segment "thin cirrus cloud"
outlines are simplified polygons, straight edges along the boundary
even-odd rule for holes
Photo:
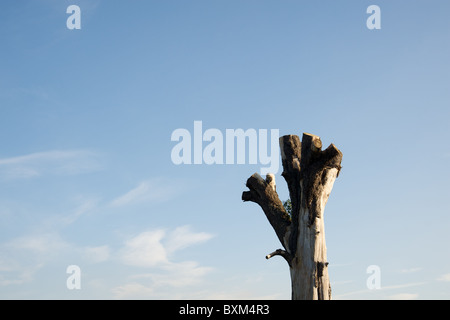
[[[195,233],[191,231],[191,227],[187,225],[185,226],[178,227],[168,234],[168,239],[165,243],[165,247],[170,254],[176,251],[193,245],[202,243],[207,241],[211,239],[214,235],[204,232],[199,232]]]
[[[429,283],[425,281],[423,282],[406,283],[404,284],[386,286],[382,285],[380,289],[374,290],[368,289],[368,288],[360,290],[345,293],[334,296],[335,299],[347,299],[348,296],[365,295],[369,295],[369,297],[371,293],[384,292],[390,290],[401,289],[419,286],[425,285]],[[393,299],[400,299],[400,295],[399,294],[396,298],[394,294],[393,296],[389,296],[388,298]],[[415,294],[410,294],[408,299],[412,299],[416,298]],[[403,299],[407,297],[407,293],[402,293],[402,295],[404,295]]]
[[[59,234],[50,232],[48,233],[43,233],[33,234],[21,236],[11,240],[4,245],[4,247],[16,253],[20,251],[27,252],[27,257],[34,256],[41,258],[48,255],[52,254],[56,254],[62,250],[68,247],[68,244],[63,240]]]
[[[415,267],[415,268],[404,269],[400,270],[400,273],[414,273],[418,272],[422,270],[423,269],[419,267]]]
[[[437,280],[440,281],[446,282],[450,282],[450,273],[446,273],[448,274],[444,274],[440,276]]]
[[[157,179],[142,181],[139,185],[122,195],[112,200],[109,204],[113,207],[120,207],[122,206],[140,203],[156,201],[164,201],[169,199],[177,192],[177,188],[172,185],[167,185],[163,180]]]
[[[400,293],[398,294],[392,295],[388,297],[388,299],[393,300],[413,300],[418,299],[419,295],[420,294],[414,293]]]
[[[70,247],[57,233],[31,234],[22,236],[12,239],[5,243],[0,244],[0,288],[11,285],[20,285],[34,281],[36,272],[40,270],[50,262],[55,260],[59,254]],[[0,295],[2,293],[0,289]]]
[[[98,263],[103,262],[109,260],[111,252],[111,250],[109,246],[105,245],[101,246],[93,247],[88,247],[82,248],[82,253],[84,258],[89,261],[93,263]]]
[[[49,151],[39,152],[24,155],[6,158],[0,158],[0,177],[7,179],[25,179],[34,178],[49,174],[56,175],[71,175],[90,172],[100,170],[101,166],[98,160],[98,153],[87,150],[53,150]]]

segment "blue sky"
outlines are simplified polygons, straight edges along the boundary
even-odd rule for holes
[[[202,121],[204,129],[279,129],[281,135],[308,132],[321,136],[324,146],[334,143],[344,154],[343,167],[324,212],[330,276],[334,299],[450,299],[449,212],[450,140],[450,26],[448,1],[256,1],[90,1],[23,0],[2,2],[0,6],[0,292],[0,298],[75,299],[290,299],[289,269],[283,259],[264,260],[265,255],[281,246],[259,206],[240,201],[247,177],[260,170],[261,165],[175,165],[171,160],[171,132],[182,127],[193,133],[194,121]],[[74,4],[81,8],[81,31],[66,28],[67,6]],[[381,8],[381,30],[368,30],[366,7],[374,4]],[[81,290],[68,290],[66,267],[77,264],[81,270]],[[381,271],[381,289],[369,290],[366,285],[368,266],[377,264]],[[276,175],[279,198],[287,200],[287,189],[279,171]]]

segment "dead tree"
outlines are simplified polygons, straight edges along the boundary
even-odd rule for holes
[[[280,145],[283,169],[282,175],[287,183],[292,207],[290,216],[286,211],[276,191],[275,178],[273,174],[267,174],[265,180],[256,172],[245,182],[250,191],[244,191],[241,200],[255,202],[261,207],[274,230],[283,248],[266,255],[267,260],[276,255],[283,257],[289,264],[292,289],[292,300],[331,300],[331,289],[328,275],[323,212],[335,180],[339,174],[341,167],[342,153],[332,144],[322,152],[322,143],[319,137],[311,134],[304,133],[301,142],[297,135],[288,135],[280,138]]]

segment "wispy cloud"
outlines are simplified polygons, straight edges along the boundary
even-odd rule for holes
[[[175,229],[168,235],[168,239],[165,246],[169,254],[181,249],[187,247],[205,242],[211,239],[213,235],[203,232],[193,232],[190,226],[183,226]]]
[[[402,284],[397,285],[385,286],[382,287],[381,290],[387,290],[403,288],[418,286],[424,285],[428,283],[428,282],[424,281],[426,282],[418,282]]]
[[[48,174],[59,175],[70,175],[96,171],[102,169],[98,160],[98,153],[86,150],[54,150],[52,151],[38,152],[25,155],[5,158],[0,158],[0,177],[7,179],[22,179],[33,178]]]
[[[52,253],[57,254],[61,250],[67,246],[67,244],[61,238],[58,234],[54,233],[46,233],[44,234],[28,235],[20,237],[13,239],[4,245],[13,251],[27,251],[27,254],[31,256],[36,255],[41,256]]]
[[[415,293],[400,293],[398,294],[392,295],[388,297],[388,299],[393,300],[414,300],[418,298],[419,294]]]
[[[37,274],[49,266],[67,261],[83,266],[105,262],[112,264],[122,273],[123,280],[109,288],[111,297],[121,299],[164,298],[173,297],[174,289],[181,298],[188,298],[193,287],[202,284],[205,278],[214,268],[203,265],[197,261],[187,260],[178,261],[176,253],[187,248],[209,241],[214,235],[204,232],[196,232],[189,226],[182,226],[172,229],[165,229],[161,228],[142,232],[125,240],[121,246],[113,248],[109,245],[83,246],[69,242],[58,232],[49,232],[35,233],[14,238],[0,245],[0,287],[11,286],[19,286],[39,281]]]
[[[127,265],[149,269],[151,272],[139,273],[135,274],[129,277],[129,282],[123,285],[114,288],[112,292],[115,298],[121,299],[144,298],[150,298],[161,297],[161,291],[154,289],[172,287],[182,287],[194,285],[200,282],[206,274],[210,272],[212,268],[199,265],[197,261],[184,261],[178,262],[173,260],[173,253],[183,248],[205,242],[212,238],[214,235],[203,232],[198,233],[191,230],[190,226],[181,226],[170,232],[163,229],[148,231],[143,232],[133,237],[125,242],[125,246],[119,251],[119,260],[123,263]]]
[[[25,283],[30,282],[32,281],[35,274],[43,265],[39,264],[38,265],[16,268],[13,273],[12,275],[6,276],[4,274],[0,274],[0,287],[4,286],[17,285],[21,285]]]
[[[110,247],[106,245],[98,246],[79,246],[73,243],[67,242],[58,232],[35,233],[14,238],[0,245],[0,286],[20,285],[31,282],[36,280],[35,275],[38,271],[57,262],[60,263],[62,256],[66,257],[71,256],[70,260],[79,263],[88,263],[90,264],[103,262],[109,260],[111,256],[111,251]]]
[[[36,272],[46,265],[50,261],[56,257],[68,247],[67,243],[61,239],[59,235],[55,233],[45,233],[41,234],[32,234],[15,238],[5,243],[0,246],[0,276],[0,286],[19,285],[32,281]]]
[[[66,226],[71,224],[73,223],[81,217],[96,208],[97,208],[98,204],[98,200],[93,198],[88,198],[90,199],[84,199],[78,207],[73,210],[73,211],[66,215],[58,215],[56,219],[59,224],[60,227]]]
[[[144,299],[148,297],[152,297],[155,293],[155,290],[140,283],[132,282],[133,283],[128,283],[121,286],[116,287],[112,289],[112,293],[115,299],[121,300],[124,299],[140,299],[138,298]]]
[[[387,291],[390,290],[406,288],[424,285],[428,283],[429,282],[413,282],[415,283],[411,283],[401,284],[397,285],[383,286],[379,289],[373,290],[368,289],[368,288],[360,290],[345,293],[334,296],[334,298],[339,299],[343,299],[348,297],[357,295],[361,296],[361,295]]]
[[[166,250],[162,244],[161,241],[165,235],[165,230],[156,230],[152,231],[143,232],[136,236],[126,241],[125,245],[120,254],[120,258],[123,264],[140,267],[153,267],[155,266],[169,263]]]
[[[160,287],[164,286],[177,287],[182,287],[196,284],[201,281],[201,278],[213,269],[210,267],[200,266],[198,262],[192,261],[183,261],[185,262],[169,263],[163,266],[161,266],[159,271],[150,273],[137,274],[129,278],[134,279],[150,279],[151,281],[152,287]]]
[[[149,267],[162,266],[170,269],[173,264],[169,259],[172,254],[180,249],[205,242],[211,239],[214,235],[203,232],[197,233],[192,231],[190,226],[181,226],[170,232],[163,229],[148,231],[143,232],[133,237],[125,242],[125,246],[121,249],[120,258],[124,264],[141,267]]]
[[[89,246],[84,248],[83,249],[83,257],[87,260],[93,263],[97,263],[102,262],[109,260],[109,259],[111,255],[111,250],[109,246],[105,245],[102,246],[92,247]]]
[[[446,273],[448,274],[444,274],[442,275],[438,278],[437,279],[438,281],[449,282],[450,282],[450,273]]]
[[[130,190],[124,194],[112,200],[110,204],[111,206],[116,207],[139,203],[157,201],[164,201],[169,199],[176,193],[178,189],[173,185],[169,185],[161,179],[154,179],[141,182],[138,186]]]
[[[415,267],[415,268],[404,269],[400,270],[400,273],[415,273],[420,271],[424,268],[419,267]]]

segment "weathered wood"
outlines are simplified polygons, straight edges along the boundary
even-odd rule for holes
[[[265,181],[258,173],[254,173],[247,181],[246,185],[250,191],[243,192],[241,200],[254,202],[260,205],[283,246],[288,243],[285,238],[289,233],[290,225],[291,224],[289,215],[287,214],[281,201],[278,196],[274,187],[274,179],[273,175],[268,175],[268,177]]]
[[[342,153],[332,144],[326,149],[322,151],[322,143],[319,137],[314,135],[305,133],[302,137],[302,142],[297,135],[288,135],[280,138],[280,145],[283,169],[282,175],[287,183],[292,207],[291,217],[287,214],[276,192],[275,178],[273,174],[268,174],[265,180],[258,174],[254,174],[248,179],[246,184],[250,191],[244,191],[241,198],[245,201],[251,201],[260,205],[278,237],[285,250],[279,249],[266,256],[267,259],[277,255],[282,256],[288,262],[290,269],[292,289],[292,299],[313,299],[326,300],[331,299],[331,289],[328,274],[328,264],[326,256],[326,251],[324,221],[324,210],[335,181],[341,169]]]

